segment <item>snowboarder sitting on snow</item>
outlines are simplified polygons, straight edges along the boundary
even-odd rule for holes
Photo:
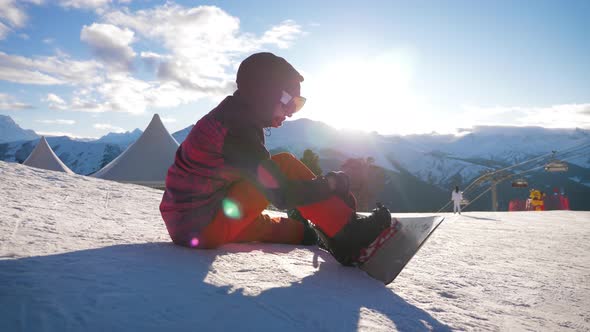
[[[363,249],[370,245],[382,231],[391,225],[390,211],[381,205],[368,216],[357,215],[356,202],[349,189],[349,179],[343,172],[330,172],[324,177],[317,177],[292,154],[282,153],[271,156],[265,147],[264,128],[280,127],[283,121],[301,109],[305,101],[300,95],[300,83],[304,79],[286,60],[271,53],[258,53],[250,56],[241,63],[237,73],[237,90],[196,123],[177,151],[174,164],[169,168],[166,179],[166,188],[159,208],[173,242],[179,245],[198,248],[215,248],[226,243],[255,241],[291,244],[315,245],[319,238],[308,220],[327,238],[325,244],[338,261],[346,265],[353,265]],[[288,218],[272,218],[262,213],[270,202],[279,209],[289,210]]]

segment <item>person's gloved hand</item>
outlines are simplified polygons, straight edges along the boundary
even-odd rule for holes
[[[340,171],[336,172],[337,171],[329,171],[325,176],[328,181],[330,188],[334,193],[339,194],[343,194],[348,192],[350,187],[350,181],[348,175],[345,173]]]
[[[354,196],[350,190],[350,181],[349,177],[346,173],[339,171],[331,171],[326,174],[325,177],[327,180],[331,190],[334,194],[340,197],[344,200],[347,205],[356,210],[356,200]]]

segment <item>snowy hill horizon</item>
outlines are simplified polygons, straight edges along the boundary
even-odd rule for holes
[[[385,286],[359,269],[341,266],[330,255],[316,247],[258,243],[231,244],[212,250],[195,250],[172,245],[157,208],[163,192],[146,187],[39,169],[0,161],[0,182],[6,186],[0,193],[0,304],[0,325],[4,331],[127,331],[198,330],[337,331],[392,331],[513,330],[584,331],[590,329],[590,290],[586,281],[590,278],[590,227],[590,212],[566,211],[524,212],[465,212],[461,216],[444,213],[446,220],[393,283]],[[433,214],[392,214],[400,218]]]
[[[377,198],[385,203],[396,203],[399,212],[410,211],[436,211],[454,185],[465,186],[486,170],[503,168],[539,156],[548,154],[553,150],[561,151],[578,146],[583,148],[562,156],[570,165],[570,170],[565,174],[544,174],[543,170],[527,173],[526,177],[533,186],[550,193],[556,188],[569,194],[573,209],[590,211],[590,178],[590,131],[581,129],[550,129],[538,127],[514,127],[484,126],[461,130],[461,135],[440,135],[435,133],[422,135],[384,135],[346,130],[337,130],[324,123],[306,119],[285,122],[281,128],[272,129],[267,140],[267,146],[271,152],[287,151],[301,157],[305,149],[311,149],[319,155],[321,168],[326,171],[339,169],[348,158],[374,158],[375,164],[386,170],[389,180],[383,191]],[[120,154],[141,135],[142,130],[138,128],[124,133],[110,133],[96,140],[76,139],[65,136],[46,138],[61,160],[76,173],[86,175],[94,173]],[[38,139],[28,138],[0,144],[0,160],[21,163],[33,149]],[[499,185],[500,210],[506,209],[510,199],[526,197],[526,190],[510,188],[510,182]],[[490,210],[489,198],[484,197],[471,208],[478,210]],[[192,127],[190,126],[171,134],[180,144]],[[0,132],[0,142],[12,137],[23,137],[24,133],[16,135],[14,130]],[[22,131],[9,117],[4,117],[6,124],[11,122]],[[516,169],[515,173],[527,171],[527,167]],[[526,165],[530,168],[537,165]]]

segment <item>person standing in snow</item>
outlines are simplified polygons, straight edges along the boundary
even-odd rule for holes
[[[459,191],[459,187],[457,185],[454,190],[452,192],[451,198],[454,204],[453,208],[454,214],[458,212],[460,215],[461,213],[461,202],[463,199],[463,193]]]
[[[236,78],[237,90],[197,122],[177,151],[173,165],[169,168],[166,179],[166,187],[160,206],[160,211],[172,241],[178,245],[203,249],[215,248],[227,243],[253,241],[292,244],[315,245],[318,241],[318,233],[325,236],[324,244],[336,259],[344,265],[354,265],[363,249],[368,247],[384,230],[391,226],[391,215],[387,208],[380,205],[368,217],[356,213],[356,201],[349,189],[349,178],[344,172],[334,172],[318,177],[292,154],[282,153],[271,156],[265,146],[264,130],[271,127],[276,128],[304,106],[305,100],[300,93],[300,84],[304,79],[297,70],[283,58],[266,52],[251,55],[240,64]],[[288,210],[288,218],[272,218],[262,212],[270,202],[279,209]]]

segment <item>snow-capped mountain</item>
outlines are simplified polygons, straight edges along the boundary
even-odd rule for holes
[[[404,198],[410,185],[415,192],[411,199],[418,199],[426,191],[438,197],[444,194],[456,185],[464,187],[486,170],[496,170],[540,156],[546,156],[537,163],[526,164],[514,170],[515,174],[535,168],[541,168],[524,176],[539,180],[533,185],[549,190],[558,187],[583,195],[590,186],[590,131],[579,129],[550,129],[534,127],[521,128],[513,127],[477,127],[464,132],[461,136],[433,134],[401,136],[340,130],[335,129],[324,123],[305,119],[285,122],[283,126],[267,133],[266,144],[271,152],[288,151],[300,157],[305,149],[311,149],[320,156],[320,165],[324,171],[339,169],[348,158],[373,158],[375,164],[384,168],[389,172],[391,181],[404,184],[405,188],[386,188],[384,193],[390,197]],[[47,139],[51,146],[68,167],[78,174],[88,174],[96,171],[120,154],[130,144],[132,136],[142,132],[137,130],[123,134],[109,134],[96,141],[79,141],[63,137]],[[22,162],[35,145],[37,141],[0,143],[0,160]],[[567,161],[570,165],[570,171],[563,175],[543,176],[542,165],[549,160],[553,150],[557,151],[555,157]],[[171,134],[179,143],[183,142],[193,125]],[[433,206],[424,206],[420,211],[431,211]],[[498,187],[508,193],[511,189]]]
[[[590,131],[578,129],[550,129],[534,127],[476,127],[469,134],[450,140],[444,138],[439,142],[431,141],[424,145],[425,137],[405,138],[409,141],[420,142],[424,153],[416,158],[408,157],[398,161],[406,168],[419,177],[430,182],[448,186],[450,179],[455,182],[459,179],[468,180],[472,179],[486,169],[498,169],[523,163],[536,157],[545,156],[537,163],[527,163],[513,171],[518,172],[523,172],[539,166],[551,160],[552,151],[556,151],[555,157],[584,168],[590,168]]]
[[[401,211],[409,208],[424,211],[432,210],[433,206],[416,206],[415,201],[430,195],[434,197],[447,196],[447,192],[456,185],[464,187],[487,170],[496,170],[544,155],[537,163],[529,163],[513,170],[515,175],[536,168],[536,172],[529,172],[524,175],[531,180],[531,185],[549,192],[557,187],[571,194],[576,206],[590,206],[590,200],[582,200],[589,188],[590,178],[590,131],[579,129],[550,129],[534,127],[477,127],[463,132],[461,136],[433,134],[401,136],[392,135],[388,136],[365,132],[337,130],[323,123],[306,119],[285,122],[281,128],[271,129],[266,138],[266,145],[271,152],[288,151],[300,157],[305,149],[311,149],[320,156],[320,165],[324,171],[340,168],[346,159],[372,157],[377,165],[389,170],[390,182],[397,182],[399,189],[392,183],[386,184],[383,194],[378,197],[384,204],[389,202]],[[542,166],[550,159],[552,150],[557,151],[556,157],[566,161],[570,164],[570,171],[565,174],[544,174]],[[498,189],[500,207],[507,206],[509,199],[526,195],[525,191],[517,193],[510,186],[510,181],[505,181]],[[490,209],[490,202],[484,198],[475,207],[479,209]],[[182,130],[183,135],[172,134],[180,144],[192,126]],[[402,199],[409,202],[400,203]]]
[[[31,140],[39,137],[33,130],[29,130],[23,129],[17,124],[13,120],[10,116],[0,115],[0,143],[11,142],[22,140]]]
[[[556,150],[556,157],[584,168],[590,168],[590,131],[579,129],[550,129],[534,127],[521,128],[515,127],[476,127],[470,133],[460,136],[430,134],[426,135],[396,136],[385,136],[374,133],[366,133],[336,130],[323,123],[304,119],[287,122],[280,129],[273,129],[267,139],[267,145],[270,149],[287,150],[299,155],[306,149],[312,149],[322,157],[322,151],[340,151],[341,158],[356,157],[373,157],[377,165],[396,171],[400,167],[427,182],[444,187],[457,182],[464,183],[476,177],[484,170],[497,169],[517,164],[535,157],[546,155],[544,162],[550,159],[551,152]],[[529,165],[523,165],[522,171],[526,169]]]
[[[125,148],[138,139],[142,135],[143,131],[137,128],[135,130],[122,133],[109,133],[103,136],[96,141],[98,143],[107,143],[120,145],[121,147]]]
[[[187,127],[172,134],[172,135],[179,144],[183,142],[186,138],[194,126],[192,123],[191,125]]]
[[[87,142],[74,140],[64,136],[60,137],[47,137],[47,141],[59,159],[73,171],[78,174],[87,175],[95,172],[119,155],[123,150],[120,145],[115,144],[92,142]],[[0,160],[22,163],[30,154],[39,141],[38,139],[27,141],[22,141],[0,144]]]

